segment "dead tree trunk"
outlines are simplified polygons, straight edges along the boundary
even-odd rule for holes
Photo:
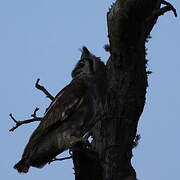
[[[108,34],[110,45],[109,49],[110,53],[110,57],[107,63],[108,86],[107,107],[105,116],[101,120],[94,129],[93,136],[94,139],[92,144],[95,150],[99,155],[99,162],[102,168],[101,176],[103,180],[136,180],[136,173],[131,164],[132,152],[134,141],[136,137],[138,121],[143,110],[145,102],[146,89],[148,85],[147,81],[146,62],[147,64],[146,55],[146,51],[145,44],[147,39],[159,16],[170,10],[173,10],[176,16],[176,10],[167,2],[159,0],[117,0],[112,6],[107,14]],[[76,178],[76,180],[94,179],[99,179],[99,177],[92,177],[85,175],[80,178]],[[91,173],[94,174],[100,174],[94,171],[99,171],[99,167],[97,170],[93,169]],[[160,9],[162,3],[168,5]],[[82,166],[86,168],[86,165]]]

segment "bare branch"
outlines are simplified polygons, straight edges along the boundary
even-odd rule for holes
[[[33,117],[35,119],[39,118],[37,117],[36,114],[39,109],[39,108],[36,107],[32,115],[30,116]]]
[[[162,0],[161,4],[163,4],[170,7],[173,12],[175,16],[176,17],[177,17],[177,13],[176,10],[172,4],[164,0]]]
[[[20,126],[24,124],[28,124],[32,122],[39,121],[41,121],[42,118],[41,117],[37,117],[36,114],[39,109],[40,108],[36,108],[34,111],[34,113],[30,116],[34,118],[22,121],[17,121],[13,116],[11,112],[9,115],[13,121],[14,121],[16,125],[9,130],[11,132],[12,132]]]
[[[175,8],[173,7],[174,6],[169,3],[170,2],[163,1],[160,3],[166,5],[166,6],[154,11],[152,15],[149,17],[148,17],[146,21],[149,22],[147,21],[151,21],[158,18],[159,16],[163,15],[167,12],[169,11],[173,11],[173,12],[175,16],[176,17],[177,17],[177,13]]]
[[[43,92],[46,96],[47,97],[51,100],[52,100],[53,102],[54,98],[44,87],[45,86],[41,86],[39,83],[40,79],[38,78],[35,84],[35,87],[40,90],[43,91]]]
[[[61,161],[69,159],[72,159],[72,156],[67,156],[69,157],[61,158],[54,158],[47,164],[50,164],[55,161]]]

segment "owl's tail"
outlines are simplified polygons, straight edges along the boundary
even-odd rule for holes
[[[45,143],[41,143],[36,146],[33,151],[32,151],[31,147],[30,149],[26,149],[26,151],[23,155],[21,160],[16,164],[15,163],[14,167],[19,173],[27,173],[30,167],[33,166],[31,167],[41,168],[49,162],[55,157],[59,154],[64,151],[64,149],[60,149],[49,142],[49,145],[47,141],[43,142]]]
[[[30,166],[29,165],[26,159],[21,159],[18,163],[14,165],[14,168],[20,173],[27,173],[29,169]]]
[[[58,129],[56,130],[53,129],[53,131],[51,131],[42,136],[38,136],[34,135],[36,137],[31,137],[28,143],[25,148],[22,158],[14,167],[19,173],[27,173],[30,167],[33,166],[31,167],[41,168],[49,162],[55,157],[59,154],[67,149],[64,144],[62,134],[59,139],[58,136]]]

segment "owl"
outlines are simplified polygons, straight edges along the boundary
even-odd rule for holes
[[[13,167],[20,173],[27,173],[30,167],[35,167],[40,168],[44,166],[56,156],[66,150],[71,148],[73,144],[84,140],[86,134],[94,127],[98,120],[100,116],[104,115],[104,111],[106,100],[106,68],[103,62],[99,58],[95,56],[84,46],[82,49],[82,54],[80,59],[71,73],[72,77],[72,81],[57,94],[55,98],[47,109],[45,113],[43,118],[38,126],[32,134],[25,148],[21,160]]]

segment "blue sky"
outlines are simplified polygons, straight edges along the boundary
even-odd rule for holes
[[[7,1],[0,0],[0,57],[1,63],[0,70],[1,92],[0,94],[1,104],[0,112],[1,116],[0,137],[1,146],[0,165],[0,178],[5,179],[23,180],[42,179],[46,180],[58,178],[72,180],[74,179],[72,172],[72,164],[70,160],[62,162],[55,162],[40,169],[31,168],[29,173],[24,175],[17,173],[12,167],[20,158],[23,149],[30,135],[37,124],[36,123],[19,128],[13,133],[7,132],[14,124],[7,115],[12,112],[18,120],[28,119],[36,106],[40,108],[38,115],[42,115],[45,109],[50,102],[42,93],[34,88],[34,84],[37,78],[41,79],[41,83],[54,95],[67,84],[71,81],[70,73],[80,56],[79,48],[85,45],[94,53],[106,62],[108,55],[102,48],[104,44],[108,43],[106,21],[106,13],[112,1],[111,0],[99,1],[85,1],[81,0],[69,2],[70,1],[46,0],[5,0]],[[180,29],[180,23],[179,18],[174,18],[172,13],[170,12],[160,18],[152,33],[152,38],[148,44],[148,54],[149,64],[148,69],[154,72],[149,78],[149,86],[147,94],[147,102],[139,123],[138,133],[142,136],[139,146],[134,151],[133,165],[136,169],[139,180],[160,180],[179,179],[180,143],[179,144],[180,130],[179,111],[180,103],[180,86],[179,81],[180,73],[179,69],[180,65],[179,55]],[[172,1],[179,13],[180,5],[180,1]]]

